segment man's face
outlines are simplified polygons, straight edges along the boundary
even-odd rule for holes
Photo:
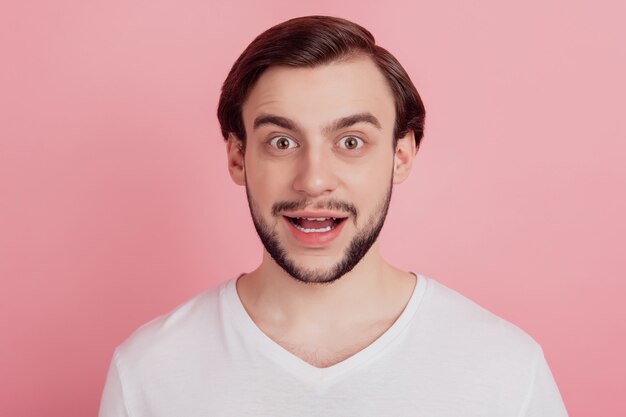
[[[329,283],[351,270],[369,251],[382,227],[391,196],[394,158],[393,135],[395,116],[394,100],[389,86],[377,67],[369,58],[360,58],[308,68],[271,67],[259,78],[243,107],[243,117],[247,138],[243,166],[247,195],[254,224],[268,253],[291,276],[303,282]]]

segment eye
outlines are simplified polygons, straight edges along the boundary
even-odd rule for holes
[[[339,144],[342,148],[350,150],[354,150],[360,148],[364,145],[364,140],[356,136],[349,135],[344,137],[339,140]]]
[[[280,150],[284,150],[297,147],[298,145],[294,140],[288,137],[284,136],[278,136],[271,139],[270,144],[273,148]]]

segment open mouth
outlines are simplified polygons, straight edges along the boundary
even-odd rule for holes
[[[332,217],[321,217],[317,218],[303,217],[294,217],[284,216],[296,229],[304,233],[324,233],[332,230],[344,221],[346,220],[346,218]]]

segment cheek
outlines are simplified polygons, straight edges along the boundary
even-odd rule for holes
[[[387,189],[391,181],[393,162],[392,156],[387,158],[378,158],[367,163],[358,166],[353,166],[344,170],[343,176],[347,184],[351,184],[355,188],[370,194],[371,197],[375,197],[377,192]]]
[[[254,163],[246,163],[246,171],[247,183],[251,194],[258,203],[263,205],[272,204],[280,200],[284,201],[291,174],[288,170],[275,164],[262,164]]]
[[[363,215],[361,219],[368,219],[371,214],[379,210],[382,199],[386,197],[389,191],[392,179],[392,164],[391,157],[388,163],[379,162],[376,164],[372,164],[365,168],[353,171],[346,175],[346,185],[350,190],[350,196],[357,207]]]

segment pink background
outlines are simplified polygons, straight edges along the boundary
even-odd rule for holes
[[[335,14],[363,24],[403,63],[423,97],[428,111],[426,135],[410,180],[397,188],[382,239],[384,254],[400,266],[435,278],[523,328],[542,344],[571,416],[624,416],[626,368],[626,284],[625,280],[626,144],[626,50],[626,1],[531,1],[421,2],[319,1],[314,2],[106,1],[3,1],[0,13],[0,416],[95,416],[113,349],[139,325],[175,307],[198,292],[257,265],[261,248],[250,221],[243,188],[234,186],[227,174],[224,148],[214,113],[222,80],[239,53],[259,32],[287,18],[310,14]]]

